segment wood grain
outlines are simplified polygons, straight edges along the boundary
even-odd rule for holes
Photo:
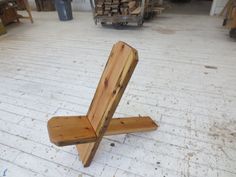
[[[88,116],[59,116],[51,118],[48,122],[48,129],[50,140],[53,143],[58,146],[64,146],[78,144],[96,142],[97,138],[96,134],[87,117]],[[106,136],[111,135],[138,132],[149,131],[156,130],[158,126],[155,123],[150,117],[129,117],[125,118],[113,118],[110,123],[105,134]]]
[[[138,61],[137,51],[128,45],[123,42],[119,42],[114,45],[103,73],[99,83],[93,100],[91,104],[87,115],[95,131],[98,138],[96,142],[92,143],[77,145],[77,148],[79,152],[80,158],[83,163],[85,167],[90,165],[91,161],[106,130],[109,124],[118,104],[129,81],[136,65]]]
[[[146,116],[147,117],[136,117],[118,118],[113,118],[110,123],[106,132],[105,131],[105,136],[112,135],[122,134],[129,133],[140,132],[147,131],[151,131],[156,130],[158,126],[150,117]]]
[[[86,116],[57,116],[59,117],[54,117],[49,120],[48,123],[48,130],[50,141],[55,144],[59,146],[63,146],[76,144],[92,142],[96,141],[97,137],[89,121]]]
[[[141,7],[138,7],[130,13],[133,15],[137,15],[141,13]]]

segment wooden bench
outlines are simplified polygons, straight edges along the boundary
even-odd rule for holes
[[[151,118],[147,116],[143,117],[139,116],[138,117],[116,118],[112,118],[115,111],[138,61],[138,55],[136,50],[123,42],[118,42],[113,47],[99,83],[93,99],[89,109],[87,115],[83,116],[59,116],[51,118],[48,122],[48,129],[50,140],[53,143],[59,146],[76,145],[78,151],[82,162],[85,167],[89,166],[104,135],[112,135],[136,132],[149,131],[156,130],[158,126]]]

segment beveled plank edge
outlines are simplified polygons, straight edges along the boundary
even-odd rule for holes
[[[89,143],[96,142],[97,138],[98,137],[93,137],[81,140],[75,141],[53,141],[49,135],[50,139],[50,141],[54,144],[60,147],[65,146],[80,144]]]

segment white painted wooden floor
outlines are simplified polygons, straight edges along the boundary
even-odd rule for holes
[[[117,30],[95,26],[90,13],[74,13],[74,20],[69,22],[59,22],[55,12],[47,13],[40,13],[34,12],[35,23],[31,24],[25,19],[22,24],[8,26],[8,34],[0,38],[0,176],[17,177],[45,176],[50,177],[162,177],[236,177],[236,47],[235,42],[228,37],[228,31],[221,27],[222,19],[201,15],[178,15],[164,14],[155,20],[144,24],[143,29],[129,28],[125,30]],[[138,133],[104,138],[90,168],[84,168],[78,158],[76,149],[72,146],[60,148],[53,145],[49,142],[47,131],[47,120],[53,115],[66,115],[85,114],[92,98],[99,78],[112,46],[117,40],[123,40],[138,49],[140,60],[127,89],[117,110],[116,116],[151,115],[160,126],[158,131],[146,133]],[[115,144],[114,148],[111,143]]]

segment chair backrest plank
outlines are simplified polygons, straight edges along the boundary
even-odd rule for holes
[[[87,115],[89,120],[95,131],[98,138],[95,143],[91,143],[76,145],[79,152],[81,160],[85,167],[89,165],[105,132],[109,124],[118,104],[129,81],[133,72],[138,61],[138,55],[136,50],[123,42],[117,42],[113,47],[111,52],[107,63],[100,80],[92,102],[88,111]]]
[[[98,135],[101,128],[100,126],[104,121],[107,118],[108,112],[117,98],[119,94],[118,94],[121,88],[121,87],[125,87],[122,82],[123,82],[126,76],[127,72],[126,70],[130,69],[131,66],[133,62],[137,63],[137,61],[134,55],[135,55],[135,50],[121,42],[117,42],[119,43],[115,44],[112,50],[105,68],[100,80],[96,91],[88,112],[87,115],[93,127],[97,134]]]

